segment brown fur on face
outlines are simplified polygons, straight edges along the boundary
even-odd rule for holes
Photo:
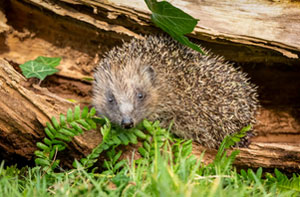
[[[125,118],[129,118],[133,120],[133,124],[135,125],[151,114],[155,112],[156,108],[156,103],[160,102],[159,99],[159,92],[158,79],[153,68],[140,60],[140,58],[133,59],[127,58],[129,59],[123,58],[121,64],[117,61],[111,61],[107,62],[104,60],[95,73],[95,81],[93,90],[94,92],[94,99],[93,97],[94,105],[98,113],[107,117],[113,122],[121,125],[121,121]]]
[[[181,137],[194,140],[207,147],[216,148],[227,135],[238,131],[249,124],[254,124],[257,111],[259,107],[256,88],[249,80],[244,73],[235,68],[230,64],[224,61],[222,57],[217,57],[206,51],[205,56],[181,44],[166,36],[149,36],[142,40],[133,39],[130,43],[124,43],[122,47],[114,47],[99,64],[94,75],[95,80],[93,86],[93,104],[100,115],[105,115],[113,122],[121,125],[123,120],[132,120],[135,125],[145,118],[152,120],[159,119],[164,127],[168,126],[173,119],[174,123],[171,131]],[[142,99],[138,98],[142,95]]]

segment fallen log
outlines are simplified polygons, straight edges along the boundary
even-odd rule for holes
[[[16,156],[30,160],[34,157],[34,152],[37,148],[36,143],[40,141],[45,137],[44,130],[46,123],[50,121],[52,116],[59,118],[60,113],[66,114],[68,108],[74,108],[74,104],[65,99],[60,97],[37,85],[29,86],[24,77],[19,73],[6,61],[0,58],[0,138],[1,159],[16,161],[11,157]],[[95,131],[88,134],[89,137],[86,141],[83,136],[76,138],[73,147],[75,153],[79,152],[87,154],[93,148],[101,141],[100,133]],[[77,154],[70,154],[75,158]]]

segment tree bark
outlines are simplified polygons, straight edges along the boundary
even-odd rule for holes
[[[122,44],[122,40],[127,41],[133,37],[142,38],[141,34],[158,33],[162,32],[151,23],[149,13],[142,1],[121,2],[116,0],[106,1],[98,1],[84,0],[80,1],[66,0],[60,1],[13,0],[0,2],[0,146],[4,159],[14,156],[19,156],[28,160],[32,159],[36,142],[41,141],[44,136],[43,128],[52,116],[58,117],[59,113],[65,113],[69,107],[73,108],[74,104],[68,101],[71,99],[82,105],[89,105],[91,97],[91,83],[85,80],[91,77],[93,69],[103,54],[114,46]],[[258,116],[259,123],[255,128],[256,135],[248,148],[242,148],[235,164],[241,167],[253,167],[278,168],[292,171],[299,169],[300,153],[299,145],[300,135],[300,118],[299,94],[300,82],[299,78],[300,34],[300,19],[299,2],[272,3],[266,0],[254,1],[237,1],[209,1],[201,2],[191,1],[173,1],[174,4],[200,20],[190,38],[242,67],[259,87],[260,99],[262,106],[261,112]],[[40,55],[47,56],[59,56],[63,57],[59,73],[44,80],[39,88],[34,81],[25,79],[20,73],[19,65]],[[99,132],[93,131],[75,139],[69,149],[69,156],[64,163],[70,163],[74,159],[86,154],[102,140]],[[215,154],[216,150],[207,150],[205,156],[205,162],[211,161]],[[199,156],[205,148],[194,143],[194,153]]]
[[[66,114],[68,108],[74,108],[75,104],[48,91],[48,89],[35,85],[31,86],[22,75],[15,70],[11,65],[4,60],[0,58],[0,131],[0,146],[4,155],[18,155],[27,159],[31,159],[36,148],[36,142],[41,141],[45,136],[43,129],[46,126],[46,122],[50,122],[52,115],[58,119],[60,113]],[[89,139],[85,140],[83,136],[75,138],[75,142],[78,145],[74,147],[74,152],[78,152],[87,153],[101,141],[101,137],[99,132],[92,132],[94,136]],[[72,156],[81,156],[75,154]],[[82,151],[86,149],[88,151]]]

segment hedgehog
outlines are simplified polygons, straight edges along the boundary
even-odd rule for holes
[[[177,136],[195,141],[208,148],[217,148],[227,135],[240,131],[243,127],[256,122],[255,117],[259,106],[257,96],[257,87],[249,82],[249,78],[240,69],[225,61],[223,57],[214,55],[209,51],[204,49],[205,55],[185,46],[165,35],[152,35],[139,39],[133,39],[119,47],[114,48],[106,54],[95,69],[93,87],[93,105],[98,113],[109,118],[111,122],[121,126],[129,131],[145,118],[152,121],[159,120],[162,126],[166,127],[173,122],[171,131]]]

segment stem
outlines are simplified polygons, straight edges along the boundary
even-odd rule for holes
[[[42,80],[40,78],[38,85],[39,87],[41,84]]]

